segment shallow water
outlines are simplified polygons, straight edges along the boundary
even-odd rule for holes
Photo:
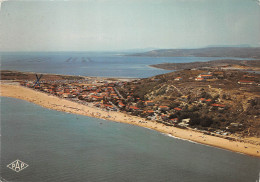
[[[11,98],[1,97],[1,177],[9,181],[32,182],[66,182],[77,181],[81,182],[92,181],[96,182],[147,181],[161,181],[192,182],[196,181],[205,182],[227,181],[228,182],[254,182],[259,178],[260,164],[260,159],[248,156],[198,144],[166,136],[155,131],[131,125],[119,123],[50,110],[28,102]],[[19,173],[14,172],[5,166],[10,163],[18,158],[30,166]]]

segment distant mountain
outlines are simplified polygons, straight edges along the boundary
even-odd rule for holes
[[[161,49],[149,51],[141,53],[129,54],[126,56],[134,56],[153,57],[230,57],[251,58],[255,58],[259,59],[260,57],[260,47],[206,47],[208,48],[192,49]]]
[[[119,52],[124,52],[135,53],[139,53],[146,52],[159,49],[160,48],[148,47],[147,48],[143,48],[137,49],[139,48],[134,49],[130,49],[120,50],[116,50]]]
[[[209,47],[207,48],[211,47],[252,47],[248,44],[241,44],[237,45],[209,45],[205,47]]]

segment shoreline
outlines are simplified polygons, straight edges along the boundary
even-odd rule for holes
[[[153,68],[166,71],[172,71],[172,72],[177,70],[168,69],[164,69],[164,68],[157,67],[154,65],[147,65],[147,67],[149,67],[155,69]]]
[[[40,74],[50,76],[61,76],[78,77],[82,77],[86,79],[90,78],[91,79],[97,79],[114,80],[124,80],[129,81],[141,79],[142,78],[132,77],[113,77],[97,76],[92,76],[76,75],[68,75],[53,73],[49,73],[35,72],[27,71],[11,70],[1,70],[1,72],[5,72],[6,71],[10,72],[14,72],[30,74]],[[0,80],[3,81],[5,80]],[[159,67],[158,69],[160,69]]]
[[[123,123],[135,125],[143,127],[157,131],[171,137],[177,138],[209,146],[220,148],[231,151],[256,157],[260,157],[260,145],[258,145],[236,141],[232,141],[222,138],[214,136],[206,135],[200,132],[189,129],[182,129],[174,127],[161,124],[154,121],[146,120],[143,118],[122,113],[122,112],[111,111],[107,111],[103,110],[87,105],[80,104],[78,103],[45,93],[20,86],[17,82],[4,82],[2,81],[0,85],[1,87],[1,96],[6,97],[10,97],[19,99],[27,101],[41,106],[46,108],[69,113],[82,115],[92,117]],[[260,139],[256,138],[257,141],[260,141]]]
[[[163,63],[148,65],[151,67],[164,70],[175,71],[191,69],[208,69],[219,68],[225,70],[229,70],[248,71],[259,71],[260,69],[260,67],[256,65],[255,61],[259,61],[259,59],[244,59],[246,60],[240,59],[235,59],[229,58],[231,59],[215,59],[207,61],[199,61],[183,63]]]

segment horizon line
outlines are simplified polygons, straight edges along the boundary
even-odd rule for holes
[[[9,53],[16,52],[14,53],[32,52],[128,52],[141,51],[148,52],[146,51],[158,50],[162,50],[187,49],[196,49],[213,48],[260,48],[260,46],[242,46],[230,45],[216,46],[212,45],[214,46],[209,46],[193,48],[137,48],[121,50],[35,50],[31,51],[27,50],[20,50],[14,51],[16,50],[6,51],[0,51],[0,53]],[[146,49],[148,50],[145,50]]]

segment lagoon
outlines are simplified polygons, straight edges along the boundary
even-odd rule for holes
[[[223,57],[141,57],[125,56],[122,54],[130,54],[128,53],[120,53],[112,52],[108,53],[96,52],[24,52],[22,53],[1,53],[1,70],[12,70],[28,72],[46,73],[50,73],[68,75],[75,75],[99,77],[143,78],[149,77],[170,72],[169,70],[165,70],[149,67],[149,65],[164,63],[183,63],[199,61],[205,61],[221,59],[226,59]],[[231,58],[234,59],[240,59],[238,58]]]

